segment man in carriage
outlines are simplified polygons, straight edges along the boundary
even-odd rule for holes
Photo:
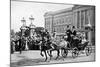
[[[67,29],[65,33],[66,33],[67,37],[64,39],[70,43],[71,39],[71,33],[72,33],[70,28],[68,24],[67,27]]]
[[[83,31],[81,34],[81,44],[84,44],[89,41],[86,40],[85,33]]]
[[[66,41],[70,42],[69,43],[68,47],[76,47],[78,43],[82,42],[81,41],[79,37],[78,39],[76,28],[75,30],[75,26],[72,26],[72,29],[69,28],[69,24],[67,27],[66,34],[67,36]]]
[[[71,35],[71,45],[72,43],[74,47],[75,45],[74,46],[75,42],[77,44],[79,40],[76,33],[77,33],[75,27],[76,26],[72,26]]]
[[[67,29],[65,33],[65,36],[63,36],[63,39],[69,43],[68,47],[71,47],[71,43],[73,39],[71,38],[76,35],[76,30],[75,32],[74,26],[72,30],[71,29],[69,25],[67,25]]]

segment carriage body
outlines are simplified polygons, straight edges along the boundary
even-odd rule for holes
[[[69,41],[67,47],[63,47],[63,50],[62,48],[61,53],[63,57],[67,57],[69,51],[70,52],[72,53],[72,57],[75,58],[79,55],[80,52],[85,51],[87,57],[88,56],[91,54],[92,50],[92,46],[90,42],[88,41],[87,40],[84,44],[80,41],[82,40],[76,39],[78,41],[73,41],[69,43]]]

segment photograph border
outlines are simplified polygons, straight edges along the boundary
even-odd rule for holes
[[[54,2],[50,2],[36,1],[30,1],[16,0],[10,0],[10,35],[11,33],[11,1],[22,2],[28,2],[41,3],[45,3],[52,4],[56,4],[69,5],[81,5],[90,6],[94,6],[95,8],[95,19],[94,17],[95,21],[94,25],[95,27],[95,53],[94,60],[92,61],[86,61],[72,62],[66,62],[56,63],[42,64],[36,64],[31,66],[34,66],[47,65],[59,64],[63,64],[76,63],[82,63],[91,62],[95,62],[96,60],[96,5],[89,5],[85,4],[87,5],[83,4],[79,4],[65,3],[60,3]],[[9,50],[10,54],[10,67],[11,65],[11,45],[10,47],[10,52]],[[11,40],[11,34],[10,36],[10,42]],[[11,44],[11,42],[9,43]],[[27,67],[27,66],[26,65],[26,67]]]

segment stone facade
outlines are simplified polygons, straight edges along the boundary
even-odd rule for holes
[[[44,18],[45,16],[45,27],[51,34],[54,30],[55,31],[60,35],[60,34],[64,34],[64,33],[66,29],[67,25],[73,25],[78,29],[82,29],[86,26],[84,25],[91,24],[92,28],[93,26],[93,31],[89,33],[86,33],[87,37],[87,39],[89,39],[91,41],[95,39],[95,7],[93,6],[87,6],[83,5],[85,6],[82,5],[78,6],[80,5],[75,5],[74,7],[61,10],[53,12],[49,12],[45,13]]]

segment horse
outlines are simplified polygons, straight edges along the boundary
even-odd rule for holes
[[[58,46],[50,41],[48,41],[46,40],[45,42],[43,40],[41,41],[40,42],[39,45],[40,45],[40,54],[42,57],[44,56],[42,52],[44,52],[46,58],[45,61],[47,61],[48,57],[47,57],[47,53],[49,56],[51,61],[51,57],[52,57],[52,51],[56,50],[57,51],[57,57],[56,58],[58,58],[59,54],[60,54],[59,48],[57,47]],[[46,38],[45,38],[46,39]]]
[[[60,49],[61,51],[67,49],[67,47],[69,43],[67,42],[63,39],[60,39],[62,40],[55,43],[52,42],[52,46],[55,48],[49,50],[50,54],[49,53],[50,57],[50,61],[52,57],[52,51],[57,51],[57,56],[55,60],[57,60],[59,58],[60,54]]]

